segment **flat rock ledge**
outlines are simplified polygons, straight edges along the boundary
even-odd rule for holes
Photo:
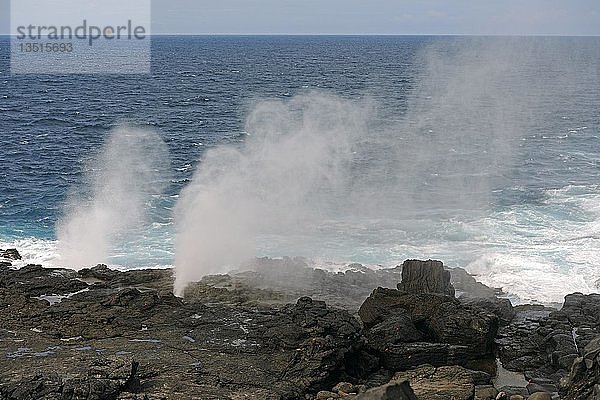
[[[391,399],[570,399],[600,399],[600,330],[600,295],[569,294],[561,311],[538,306],[513,307],[508,300],[496,297],[499,291],[480,284],[462,269],[446,270],[441,262],[411,260],[398,267],[375,271],[353,264],[346,273],[333,273],[311,268],[305,259],[260,259],[247,269],[220,276],[210,276],[188,287],[183,298],[172,296],[173,271],[149,269],[119,272],[102,265],[78,271],[29,265],[17,270],[10,265],[17,251],[5,254],[0,268],[0,399],[206,399]]]

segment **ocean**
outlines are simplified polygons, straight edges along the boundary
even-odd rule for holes
[[[276,36],[153,36],[151,75],[11,75],[9,38],[0,39],[0,248],[18,247],[26,262],[49,266],[87,266],[102,262],[120,268],[168,267],[177,264],[187,282],[208,273],[225,272],[246,256],[304,256],[320,267],[338,271],[354,261],[375,268],[399,265],[407,258],[438,259],[451,267],[464,267],[486,285],[501,287],[514,302],[560,303],[565,293],[599,291],[600,280],[600,38],[582,37]],[[86,250],[84,265],[69,265],[60,241]],[[60,233],[79,220],[79,230]]]

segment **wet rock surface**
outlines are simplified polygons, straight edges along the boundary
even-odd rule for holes
[[[65,269],[47,269],[32,265],[14,270],[8,263],[0,265],[0,399],[315,399],[319,398],[396,399],[488,398],[503,388],[510,395],[528,396],[545,392],[557,398],[559,380],[563,378],[560,392],[569,399],[591,399],[599,390],[597,346],[598,326],[598,295],[569,295],[561,311],[538,306],[513,308],[507,301],[490,295],[497,292],[458,272],[458,299],[449,288],[454,280],[436,263],[430,263],[433,276],[425,278],[428,268],[419,267],[420,279],[428,287],[442,287],[444,293],[433,293],[414,287],[416,281],[393,290],[402,275],[402,267],[374,272],[356,264],[345,274],[307,268],[303,259],[259,260],[255,270],[208,277],[188,288],[183,299],[172,295],[172,270],[114,271],[102,265],[77,272]],[[493,387],[491,379],[496,354],[507,369],[523,372],[528,381],[517,387]],[[441,277],[442,286],[429,283]]]

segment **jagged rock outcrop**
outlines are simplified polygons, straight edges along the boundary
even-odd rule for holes
[[[367,339],[367,346],[379,357],[387,368],[399,370],[427,363],[438,366],[455,364],[464,365],[468,360],[481,359],[492,355],[494,339],[498,326],[498,318],[484,309],[474,306],[465,305],[450,296],[432,293],[411,293],[390,289],[378,288],[365,300],[358,313],[365,327],[364,334]]]
[[[8,268],[4,269],[0,269],[0,287],[5,286],[14,289],[19,292],[28,294],[30,296],[55,295],[61,295],[76,292],[87,288],[88,284],[79,280],[76,272],[71,270],[43,268],[41,265],[28,265],[24,267],[16,270]]]
[[[582,352],[582,356],[575,359],[569,374],[562,382],[564,393],[564,399],[569,400],[596,400],[600,399],[600,336],[598,336],[589,342]]]
[[[494,340],[498,329],[498,318],[496,315],[489,313],[484,309],[472,306],[467,306],[458,302],[446,302],[438,306],[432,316],[428,324],[437,342],[448,343],[454,345],[467,346],[472,354],[472,358],[482,358],[493,353]]]
[[[402,265],[402,281],[397,285],[398,291],[413,293],[435,293],[455,297],[455,290],[450,281],[451,276],[449,271],[445,270],[442,262],[433,260],[422,261],[418,260],[406,260]]]
[[[583,350],[600,332],[600,295],[595,294],[587,295],[575,293],[565,297],[565,302],[561,311],[541,306],[519,306],[515,308],[516,316],[510,324],[500,329],[496,340],[499,356],[506,369],[523,372],[529,383],[527,387],[529,393],[536,391],[544,391],[552,394],[558,391],[559,381],[567,375],[574,365],[575,361],[583,356]]]
[[[492,298],[488,297],[484,298],[466,297],[459,298],[462,304],[473,307],[483,309],[497,316],[498,320],[500,326],[505,326],[511,323],[515,316],[516,315],[513,307],[509,299],[503,298]]]
[[[4,258],[10,260],[21,260],[22,258],[18,250],[13,248],[14,249],[8,249],[4,250],[0,249],[0,258]]]

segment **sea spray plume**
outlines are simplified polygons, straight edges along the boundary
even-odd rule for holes
[[[242,146],[222,145],[207,151],[190,184],[182,193],[176,208],[177,231],[176,250],[176,273],[175,292],[180,294],[187,284],[207,274],[226,272],[230,266],[243,262],[254,255],[252,241],[257,234],[280,232],[291,234],[314,227],[319,220],[330,215],[333,205],[331,195],[347,187],[348,171],[356,138],[367,130],[368,102],[354,103],[330,96],[314,93],[287,100],[272,100],[259,103],[249,115],[246,125],[248,136]]]
[[[79,268],[106,261],[114,241],[120,236],[144,224],[148,205],[154,196],[160,194],[168,181],[170,164],[167,146],[156,132],[122,125],[117,127],[111,131],[99,152],[86,166],[82,186],[71,192],[64,207],[63,214],[56,227],[61,263],[66,266]]]
[[[416,64],[421,66],[413,91],[409,95],[408,107],[403,119],[398,125],[388,127],[383,139],[388,157],[380,162],[386,171],[403,171],[394,175],[395,185],[385,189],[397,194],[399,190],[404,194],[401,203],[404,210],[418,211],[440,209],[483,211],[488,207],[493,189],[518,156],[515,152],[516,141],[525,135],[527,118],[519,114],[524,102],[523,93],[515,92],[515,86],[519,90],[527,90],[526,80],[515,72],[521,67],[515,62],[524,54],[512,44],[504,41],[468,39],[461,38],[455,40],[449,39],[429,46],[416,57]],[[388,209],[390,205],[384,204],[378,209]]]
[[[332,242],[344,241],[352,231],[359,232],[371,221],[384,222],[396,231],[410,229],[422,212],[430,217],[438,210],[439,218],[463,218],[466,214],[483,212],[491,204],[493,188],[505,184],[506,174],[519,156],[517,143],[527,130],[528,113],[535,112],[535,100],[543,90],[530,82],[530,76],[520,73],[531,60],[528,46],[504,39],[484,41],[460,38],[444,40],[427,47],[414,62],[418,73],[408,98],[408,107],[390,123],[373,102],[357,101],[316,92],[300,95],[288,100],[272,100],[259,103],[249,115],[246,129],[250,135],[241,146],[222,145],[206,153],[190,185],[182,193],[177,208],[176,271],[175,292],[180,294],[187,283],[212,273],[221,273],[256,255],[255,240],[268,233],[294,241],[301,240],[317,230]],[[325,244],[311,253],[320,257]]]

